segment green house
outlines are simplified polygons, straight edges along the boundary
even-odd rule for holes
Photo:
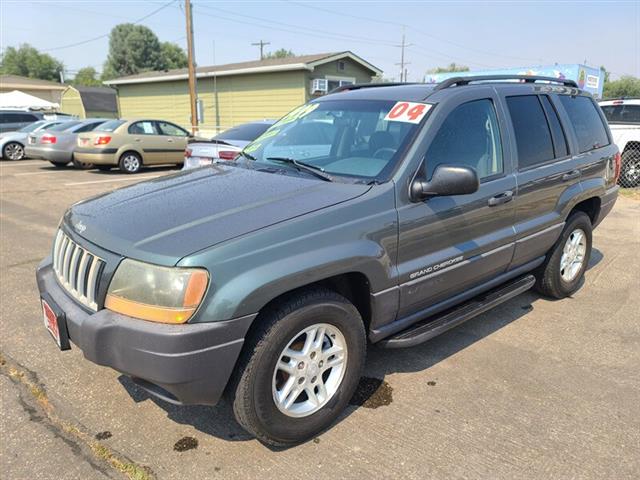
[[[371,82],[373,77],[381,75],[382,71],[365,60],[349,51],[337,53],[330,53],[263,60],[196,68],[198,98],[201,105],[203,117],[200,128],[204,132],[213,132],[253,120],[276,119],[298,106],[343,84]],[[190,128],[190,109],[188,85],[188,72],[186,68],[159,72],[155,71],[110,80],[104,83],[117,89],[120,115],[124,118],[142,117],[163,119]]]
[[[65,113],[77,116],[80,118],[118,118],[118,105],[116,92],[113,88],[102,87],[68,86],[62,94],[60,104],[60,110]]]

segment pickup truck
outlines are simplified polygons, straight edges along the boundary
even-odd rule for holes
[[[614,142],[622,153],[622,157],[621,174],[619,180],[619,184],[624,187],[631,188],[640,186],[640,99],[636,98],[631,99],[625,98],[599,102],[610,127]]]

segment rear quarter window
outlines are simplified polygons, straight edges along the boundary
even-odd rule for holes
[[[591,98],[586,96],[576,96],[560,95],[559,98],[571,122],[571,127],[574,131],[578,142],[579,153],[584,153],[610,144],[606,129],[597,109],[598,108]]]

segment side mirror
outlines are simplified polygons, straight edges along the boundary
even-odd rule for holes
[[[475,169],[467,166],[442,164],[437,166],[430,181],[416,179],[411,186],[411,195],[414,200],[420,200],[434,196],[444,196],[461,195],[475,193],[479,188],[479,179]]]

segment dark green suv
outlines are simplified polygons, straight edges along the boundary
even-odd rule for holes
[[[140,183],[73,205],[64,215],[50,255],[36,271],[47,326],[62,350],[74,343],[90,361],[122,371],[148,392],[172,403],[214,405],[226,391],[240,425],[266,443],[285,446],[308,439],[329,426],[347,405],[362,373],[368,341],[393,348],[417,345],[536,285],[543,294],[561,299],[578,290],[592,250],[592,230],[610,212],[617,198],[620,157],[599,107],[571,81],[532,77],[455,78],[438,85],[349,85],[292,111],[244,149],[235,162],[225,162]]]

